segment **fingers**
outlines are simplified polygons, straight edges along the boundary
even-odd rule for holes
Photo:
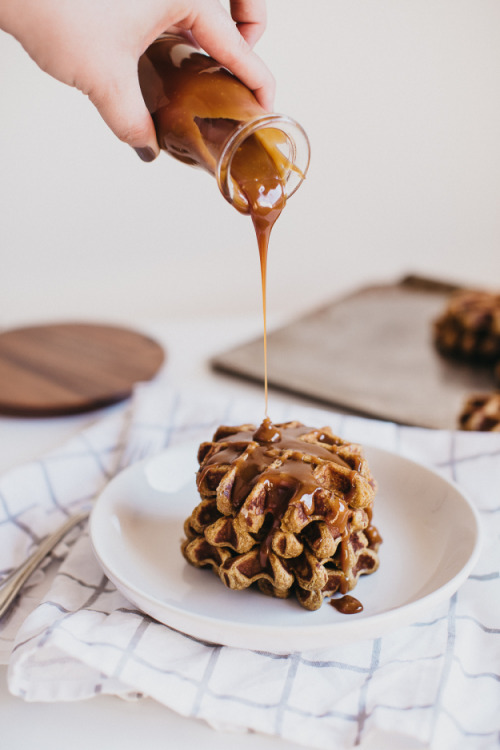
[[[265,0],[231,0],[230,5],[232,18],[236,22],[238,30],[252,48],[262,35],[266,27],[266,5]]]
[[[106,83],[106,87],[87,91],[89,98],[93,103],[106,123],[119,139],[134,148],[143,161],[152,161],[160,154],[153,122],[144,102],[139,84],[136,64],[131,64],[120,68],[114,79],[110,77]]]
[[[274,78],[261,59],[253,52],[249,43],[239,31],[236,25],[217,0],[210,2],[204,0],[198,6],[198,12],[194,15],[191,26],[192,33],[202,48],[219,62],[230,70],[252,90],[262,107],[270,112],[273,108],[275,86]],[[239,11],[243,18],[252,18],[251,7],[260,5],[261,0],[241,0],[239,4]],[[242,21],[248,33],[252,34],[251,30],[254,22]],[[244,14],[242,6],[247,6]]]
[[[265,0],[230,0],[231,16],[218,0],[192,0],[186,3],[180,3],[176,11],[171,7],[166,15],[161,14],[161,21],[157,25],[164,28],[169,28],[176,23],[196,41],[205,51],[230,70],[250,88],[263,108],[272,112],[275,86],[273,76],[260,58],[253,52],[252,47],[264,31],[266,22]],[[133,147],[144,161],[151,161],[160,153],[152,120],[146,107],[139,85],[136,60],[125,51],[125,63],[121,54],[117,56],[105,80],[95,76],[89,78],[87,71],[86,79],[96,81],[91,90],[84,90],[99,111],[103,119],[118,138]],[[189,13],[184,12],[189,5]],[[162,0],[158,0],[159,8]]]

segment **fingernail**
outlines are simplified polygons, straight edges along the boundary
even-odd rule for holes
[[[147,162],[152,162],[156,157],[154,150],[150,147],[142,147],[140,148],[134,148],[135,151],[142,161]]]

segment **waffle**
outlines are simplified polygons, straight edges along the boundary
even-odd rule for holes
[[[229,589],[241,590],[253,587],[268,595],[284,599],[294,594],[302,606],[310,610],[318,609],[325,598],[337,592],[344,594],[355,587],[360,575],[374,572],[379,565],[378,550],[381,538],[371,521],[375,484],[360,447],[337,438],[329,428],[314,429],[297,422],[273,425],[266,419],[258,429],[251,424],[219,428],[210,442],[202,443],[198,455],[197,485],[201,500],[186,521],[182,551],[187,561],[197,567],[211,567]]]
[[[444,312],[434,323],[434,340],[438,349],[444,354],[475,362],[494,362],[500,359],[500,294],[483,291],[466,290],[457,292],[452,295]]]
[[[500,392],[489,394],[481,394],[470,397],[465,403],[462,411],[459,417],[459,425],[460,429],[470,431],[481,431],[500,432]]]

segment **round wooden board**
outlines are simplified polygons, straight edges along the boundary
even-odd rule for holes
[[[158,371],[164,361],[165,353],[158,343],[144,335],[126,328],[98,324],[76,323],[62,323],[11,329],[0,334],[0,413],[6,415],[32,417],[53,416],[85,412],[118,402],[130,396],[134,384],[151,379]]]

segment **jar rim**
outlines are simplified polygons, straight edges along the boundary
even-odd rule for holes
[[[301,125],[289,116],[277,113],[264,113],[241,123],[229,136],[224,143],[217,162],[215,175],[219,189],[225,199],[242,213],[249,213],[249,204],[236,198],[231,175],[231,167],[232,159],[238,148],[246,139],[259,130],[270,128],[280,130],[287,136],[293,152],[290,162],[299,169],[293,172],[294,180],[291,179],[292,169],[285,183],[285,195],[287,199],[295,193],[302,183],[308,170],[310,161],[310,144],[307,134]]]

